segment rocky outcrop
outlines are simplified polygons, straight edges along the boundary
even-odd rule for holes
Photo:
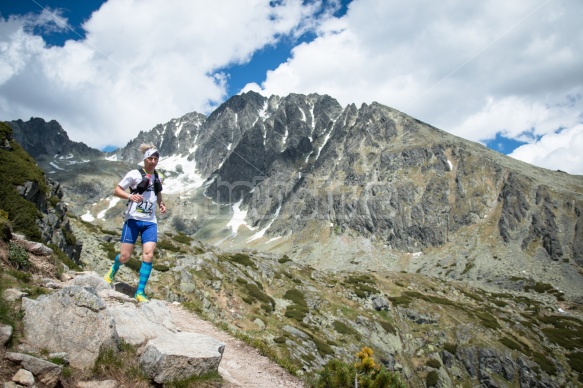
[[[67,205],[62,201],[63,193],[62,189],[59,183],[46,178],[45,183],[50,190],[48,193],[42,190],[38,182],[28,181],[23,185],[16,188],[24,198],[35,205],[43,217],[37,220],[37,225],[41,233],[41,237],[43,242],[54,244],[70,258],[74,261],[78,263],[82,247],[76,240],[72,231],[67,213]]]
[[[224,349],[224,344],[201,334],[180,332],[173,335],[161,335],[149,341],[140,357],[140,365],[149,377],[158,384],[172,381],[188,379],[193,376],[205,375],[217,371]]]
[[[67,214],[67,207],[63,200],[63,192],[60,184],[46,177],[44,173],[14,139],[13,130],[4,123],[0,123],[0,135],[5,141],[7,147],[0,150],[3,167],[4,188],[2,209],[7,213],[14,226],[18,228],[17,232],[28,233],[27,237],[36,239],[48,244],[54,244],[71,259],[77,263],[81,250],[81,245],[77,243],[70,226]]]
[[[278,348],[302,365],[302,371],[309,373],[320,370],[330,359],[351,359],[363,343],[373,348],[385,367],[400,374],[412,386],[422,386],[418,377],[434,371],[440,387],[449,387],[457,384],[500,387],[533,386],[559,387],[578,378],[561,363],[561,351],[551,343],[556,340],[541,337],[541,331],[551,333],[551,322],[556,322],[556,328],[568,321],[576,331],[583,324],[575,311],[546,318],[528,313],[529,306],[518,303],[521,299],[536,306],[539,302],[513,294],[497,294],[505,300],[498,300],[492,295],[468,291],[458,292],[454,283],[437,281],[433,283],[417,275],[406,276],[414,281],[388,281],[389,288],[371,287],[374,282],[369,275],[355,275],[334,271],[326,274],[291,262],[280,263],[274,256],[248,253],[246,261],[240,259],[247,254],[239,253],[239,260],[219,251],[197,255],[177,257],[171,270],[178,292],[197,299],[208,317],[237,325],[252,326],[253,335],[278,344]],[[263,293],[263,300],[274,299],[273,309],[258,321],[256,304],[248,300],[253,294],[257,299]],[[295,306],[285,295],[291,290],[305,299],[305,314],[298,318],[289,311]],[[260,290],[247,294],[248,284],[258,285]],[[540,305],[541,310],[550,311],[556,303]],[[399,275],[388,272],[379,276],[393,278]],[[360,288],[366,292],[351,292],[353,287]],[[209,279],[198,275],[211,274]],[[288,314],[295,319],[284,320]],[[553,354],[547,353],[550,348],[555,349]],[[518,334],[521,340],[512,340]],[[381,290],[391,289],[384,295]],[[396,285],[405,288],[398,291]],[[310,275],[300,276],[304,271]]]
[[[47,349],[53,352],[66,352],[70,355],[71,365],[80,369],[86,369],[93,365],[101,350],[115,348],[119,340],[115,327],[115,322],[111,313],[107,310],[104,302],[97,294],[95,289],[76,286],[71,286],[54,293],[35,300],[23,298],[22,308],[24,312],[24,333],[25,339],[42,349]]]
[[[36,379],[48,387],[54,387],[58,385],[60,375],[62,371],[62,366],[36,357],[25,354],[12,352],[7,352],[4,357],[21,368],[17,374],[27,375],[27,380],[32,380],[33,384]],[[31,386],[32,384],[22,384],[26,386]],[[18,377],[16,381],[20,380]]]
[[[195,333],[178,332],[167,308],[163,302],[155,300],[145,304],[136,304],[134,299],[115,291],[96,273],[79,273],[71,280],[58,286],[59,290],[34,300],[24,297],[22,301],[24,334],[27,352],[40,354],[47,351],[53,355],[58,354],[76,368],[87,369],[92,367],[100,353],[107,350],[117,351],[121,341],[144,348],[140,356],[140,364],[147,375],[158,384],[180,380],[217,371],[225,345],[212,338]],[[29,372],[39,381],[51,387],[57,385],[62,367],[41,358],[8,351],[5,358]]]

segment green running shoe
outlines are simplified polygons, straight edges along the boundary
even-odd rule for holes
[[[112,266],[104,277],[104,279],[107,283],[112,284],[113,281],[117,271],[114,271],[113,268]]]
[[[142,292],[137,292],[134,297],[139,303],[145,302],[149,302],[150,299]]]

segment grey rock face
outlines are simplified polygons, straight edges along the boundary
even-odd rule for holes
[[[40,232],[42,240],[48,244],[53,243],[74,261],[78,261],[81,251],[81,246],[71,239],[72,234],[71,229],[67,215],[67,207],[62,200],[63,194],[60,184],[45,177],[43,182],[32,180],[26,181],[15,187],[17,191],[23,198],[32,203],[42,216],[35,220]],[[53,136],[55,131],[46,133],[41,129],[36,128],[26,132],[31,132],[32,141],[46,141],[49,145],[54,140],[40,139],[36,137],[38,131],[43,132],[43,136]],[[18,131],[19,127],[17,122],[16,125],[17,130],[13,130],[6,140],[9,146],[19,136],[25,136],[22,131]],[[27,165],[31,169],[38,169],[31,160],[21,160],[22,165]],[[45,148],[38,156],[39,158],[47,153]],[[46,186],[47,190],[42,187],[42,182]],[[66,138],[66,133],[58,126],[65,136]],[[38,119],[37,121],[44,123],[44,120]]]
[[[92,148],[83,143],[71,141],[66,132],[57,121],[53,120],[47,122],[41,118],[32,118],[28,121],[16,120],[8,123],[13,130],[13,137],[33,158],[58,157],[69,157],[71,156],[88,158],[101,156],[101,151]]]
[[[115,328],[113,317],[103,302],[96,294],[94,289],[72,286],[36,300],[24,298],[22,304],[25,315],[23,320],[25,338],[40,348],[49,349],[54,352],[67,352],[71,357],[71,365],[75,367],[84,368],[90,367],[97,358],[100,350],[108,348],[116,348],[119,341]]]
[[[165,321],[161,321],[165,318],[170,320],[170,313],[161,301],[149,301],[151,302],[139,307],[132,304],[124,304],[117,307],[110,307],[109,310],[112,315],[115,322],[115,326],[118,336],[128,343],[134,345],[142,345],[151,339],[164,334],[171,334],[177,332],[173,322]],[[137,326],[136,322],[141,322]]]
[[[157,146],[162,157],[174,155],[190,155],[192,146],[196,143],[201,131],[201,127],[207,116],[194,112],[185,115],[179,118],[172,120],[164,125],[160,124],[149,131],[141,131],[136,138],[131,141],[124,147],[111,153],[107,156],[116,155],[119,160],[123,160],[131,165],[135,165],[142,160],[143,156],[139,150],[139,146],[143,143],[152,143]]]
[[[202,375],[217,371],[224,349],[224,344],[210,337],[196,333],[180,332],[170,336],[160,336],[149,341],[140,357],[140,364],[146,373],[157,383],[161,384],[165,382],[176,380],[182,380],[195,375]]]
[[[502,242],[520,242],[524,250],[540,241],[552,261],[565,256],[579,258],[581,230],[573,228],[580,218],[576,210],[583,200],[562,184],[551,187],[542,183],[541,174],[532,175],[537,169],[512,160],[476,144],[460,139],[379,104],[364,105],[359,109],[352,105],[343,109],[329,96],[299,95],[266,99],[254,94],[244,94],[227,102],[209,117],[205,125],[204,142],[197,148],[196,159],[202,161],[201,170],[210,175],[206,195],[218,203],[231,204],[241,200],[248,212],[249,225],[262,227],[268,224],[270,236],[301,232],[314,222],[331,223],[339,229],[384,242],[391,248],[410,252],[444,245],[452,234],[466,227],[480,224],[501,205],[498,226]],[[565,225],[569,233],[559,234]],[[276,212],[278,218],[271,223]]]

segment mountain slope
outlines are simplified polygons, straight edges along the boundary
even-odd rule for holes
[[[234,249],[251,248],[289,255],[293,260],[322,269],[368,270],[382,268],[477,282],[486,287],[515,288],[511,279],[536,279],[563,291],[571,298],[580,298],[583,257],[583,178],[522,163],[477,144],[454,136],[381,104],[342,107],[332,97],[313,94],[264,97],[250,91],[228,100],[207,117],[193,113],[141,133],[124,148],[103,156],[95,165],[104,167],[87,183],[88,171],[68,172],[63,185],[84,211],[105,214],[99,222],[120,225],[123,205],[106,198],[93,206],[99,191],[107,195],[123,173],[123,167],[140,162],[137,147],[141,142],[155,142],[161,149],[160,169],[165,174],[164,193],[171,212],[161,225],[163,231],[179,231],[206,242]],[[107,172],[107,158],[121,160],[114,173]],[[79,189],[74,176],[80,176],[89,188]],[[106,186],[97,183],[107,173]],[[92,193],[84,202],[82,192]],[[113,204],[116,211],[107,210]]]
[[[427,125],[393,109],[377,104],[341,108],[331,97],[314,95],[264,98],[251,92],[228,101],[209,117],[201,129],[201,133],[211,132],[197,146],[195,161],[203,174],[212,173],[203,190],[208,199],[246,216],[237,230],[225,228],[229,221],[224,209],[210,205],[199,196],[191,201],[202,205],[192,211],[209,226],[194,235],[227,247],[252,247],[290,255],[294,260],[327,269],[373,269],[381,267],[396,270],[418,271],[422,273],[508,285],[511,278],[533,277],[549,283],[573,296],[581,295],[583,178],[534,167]],[[445,267],[436,274],[435,266]]]
[[[63,253],[74,262],[78,261],[81,251],[81,245],[77,242],[71,229],[66,206],[62,201],[63,193],[61,186],[56,182],[48,179],[29,154],[14,140],[12,130],[9,126],[0,121],[0,175],[4,184],[0,187],[0,219],[9,221],[14,231],[33,241],[41,242],[50,246],[56,253]]]

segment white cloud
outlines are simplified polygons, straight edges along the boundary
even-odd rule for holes
[[[297,36],[311,28],[318,33],[316,40],[296,46],[289,60],[270,72],[259,86],[252,80],[243,90],[257,90],[265,95],[315,92],[332,96],[344,105],[378,102],[400,110],[430,124],[470,140],[483,141],[498,134],[530,142],[533,148],[577,131],[583,119],[583,28],[581,22],[583,3],[578,0],[530,0],[474,2],[451,0],[440,2],[393,0],[353,0],[344,18],[331,18],[330,13],[318,14],[320,3],[291,0],[278,2],[227,0],[203,3],[186,0],[109,0],[83,24],[87,38],[83,42],[70,41],[63,47],[47,47],[41,39],[29,32],[30,18],[0,20],[0,120],[35,117],[58,120],[72,139],[98,148],[110,143],[123,145],[139,132],[192,111],[207,113],[226,98],[227,69],[230,65],[247,63],[256,52],[289,36]],[[574,173],[577,162],[567,160],[567,155],[577,155],[573,142],[564,145],[565,162],[540,148],[533,163]],[[45,15],[36,22],[37,29],[46,20]],[[514,152],[515,158],[526,158],[523,152]]]
[[[485,2],[410,2],[403,0],[355,0],[350,4],[348,13],[341,21],[333,20],[321,26],[319,37],[313,42],[296,47],[290,60],[268,74],[265,83],[246,87],[263,93],[284,95],[291,91],[302,93],[316,92],[333,96],[343,104],[377,102],[393,107],[444,130],[474,141],[494,138],[498,131],[508,137],[531,141],[542,136],[562,136],[553,133],[560,128],[574,128],[582,121],[583,103],[583,28],[580,22],[583,11],[583,4],[575,0],[542,1],[536,3],[526,0],[507,2],[500,0]],[[574,172],[571,163],[564,163],[562,170]],[[536,158],[537,162],[544,163],[547,158]],[[524,131],[531,133],[531,138],[525,138]]]
[[[565,96],[565,100],[562,104],[546,105],[541,102],[515,96],[509,96],[496,98],[492,97],[488,98],[482,109],[469,116],[458,126],[451,128],[450,132],[470,140],[478,141],[494,138],[499,131],[503,136],[526,142],[531,142],[540,137],[555,133],[558,129],[576,126],[581,120],[581,113],[583,109],[583,102],[581,98],[574,100],[568,100],[569,96]]]
[[[583,175],[583,158],[581,151],[583,148],[583,123],[571,128],[564,129],[559,133],[547,135],[535,143],[523,145],[514,150],[509,156],[535,165],[542,166],[549,169],[565,171],[574,174]]]
[[[274,43],[284,35],[292,35],[308,26],[317,5],[303,5],[301,0],[278,2],[271,6],[269,1],[244,2],[237,0],[224,0],[220,2],[195,2],[188,0],[176,0],[171,3],[160,0],[109,0],[82,25],[87,39],[81,41],[69,41],[62,47],[48,47],[42,39],[31,32],[30,15],[20,18],[0,19],[0,57],[9,59],[0,63],[0,106],[3,120],[26,119],[32,116],[58,120],[72,139],[99,148],[109,144],[124,145],[141,131],[193,111],[207,113],[226,98],[226,75],[219,70],[235,64],[248,62],[255,51]],[[63,25],[67,20],[52,21],[44,11],[35,21],[35,26]]]

